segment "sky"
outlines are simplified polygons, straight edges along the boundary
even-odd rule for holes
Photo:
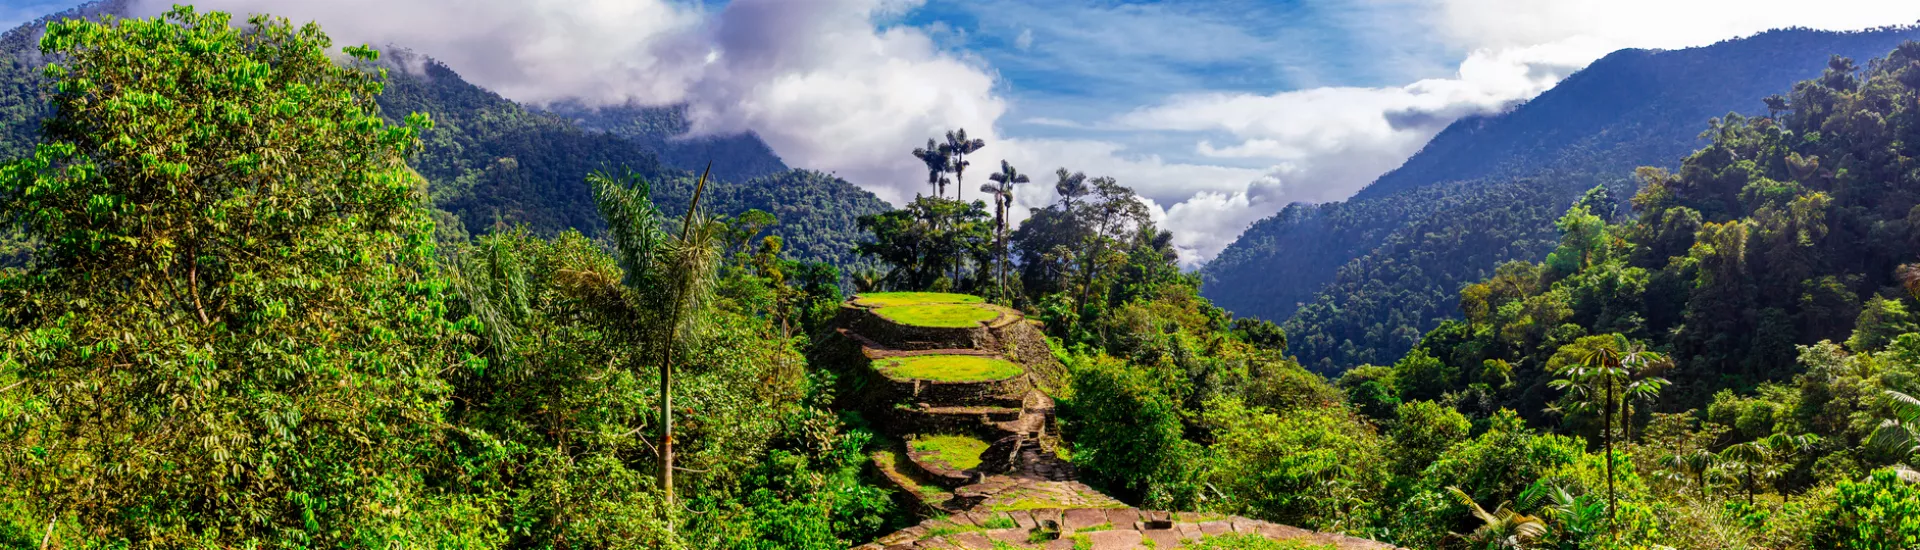
[[[965,0],[201,0],[201,8],[270,13],[319,22],[340,43],[398,44],[440,59],[469,80],[533,105],[570,98],[604,104],[687,104],[699,133],[757,132],[789,165],[834,173],[898,205],[927,190],[925,168],[908,152],[948,129],[963,128],[987,141],[966,180],[970,197],[1002,159],[1034,177],[1035,184],[1015,192],[1022,207],[1051,203],[1053,171],[1061,167],[1116,179],[1148,200],[1159,224],[1172,230],[1186,266],[1210,260],[1249,224],[1295,202],[1341,201],[1405,160],[1449,123],[1463,116],[1498,112],[1534,96],[1608,52],[1623,48],[1685,48],[1781,27],[1853,29],[1920,22],[1920,1],[1895,0]],[[0,0],[0,25],[8,27],[75,4],[72,0]],[[158,14],[176,0],[135,0],[139,11]]]

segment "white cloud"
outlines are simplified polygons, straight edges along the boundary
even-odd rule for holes
[[[956,126],[993,141],[993,125],[1007,109],[983,63],[941,49],[927,31],[878,23],[919,6],[918,0],[734,0],[716,12],[664,0],[202,0],[197,7],[242,13],[263,12],[319,23],[340,43],[396,44],[438,58],[472,81],[521,102],[539,103],[576,98],[592,103],[689,104],[696,131],[727,133],[754,130],[791,164],[836,173],[898,204],[919,189],[921,165],[904,152],[925,139]],[[145,0],[140,7],[146,14],[165,10],[172,0]]]
[[[1027,28],[1022,30],[1015,40],[1015,47],[1021,50],[1028,50],[1032,47],[1034,39],[1032,28]]]

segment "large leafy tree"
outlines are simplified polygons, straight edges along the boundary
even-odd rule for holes
[[[464,362],[442,314],[445,285],[433,266],[432,225],[421,207],[419,180],[403,163],[429,121],[416,115],[399,127],[384,123],[373,100],[383,85],[371,48],[345,48],[344,65],[321,30],[259,15],[237,27],[227,14],[181,7],[153,20],[58,21],[49,25],[41,50],[61,61],[48,70],[59,81],[52,100],[57,109],[35,154],[0,169],[0,191],[11,219],[42,244],[26,268],[0,278],[0,380],[12,380],[0,404],[0,467],[54,536],[126,541],[137,546],[245,546],[267,537],[314,546],[423,544],[396,539],[400,523],[426,524],[468,508],[438,504],[422,480],[445,436],[443,371]]]

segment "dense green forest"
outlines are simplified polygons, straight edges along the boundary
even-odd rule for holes
[[[1920,450],[1919,232],[1920,42],[1864,65],[1835,57],[1824,75],[1784,91],[1771,116],[1718,118],[1678,170],[1641,169],[1635,189],[1594,185],[1566,202],[1517,185],[1487,219],[1561,213],[1552,234],[1500,237],[1548,241],[1544,262],[1508,262],[1457,294],[1464,319],[1441,324],[1391,365],[1355,367],[1332,382],[1300,365],[1282,326],[1232,315],[1201,296],[1201,276],[1181,271],[1170,238],[1119,176],[1034,172],[974,156],[986,144],[958,129],[909,153],[928,164],[928,191],[906,207],[853,217],[864,233],[850,247],[874,268],[851,273],[795,254],[774,224],[804,210],[721,211],[721,201],[760,201],[752,184],[614,165],[579,177],[597,232],[513,226],[467,235],[435,203],[425,158],[443,125],[486,125],[491,118],[423,111],[391,116],[406,84],[372,48],[337,48],[318,27],[180,8],[152,20],[56,21],[42,38],[47,122],[32,147],[0,164],[0,211],[19,232],[0,275],[0,515],[0,546],[12,548],[849,548],[911,524],[913,512],[873,477],[874,419],[840,405],[855,383],[815,345],[837,325],[849,279],[857,291],[965,291],[1041,321],[1050,353],[1064,368],[1056,394],[1062,449],[1083,480],[1130,505],[1252,518],[1420,548],[1912,548],[1920,545],[1920,475],[1905,467]],[[1194,548],[1321,550],[1328,546],[1231,536],[1196,539]],[[1050,185],[1058,198],[1015,227],[1007,210],[1035,185]],[[1455,234],[1440,244],[1471,249],[1480,237]]]
[[[1360,364],[1389,361],[1410,349],[1423,333],[1458,314],[1451,297],[1467,282],[1490,276],[1494,267],[1508,260],[1538,261],[1552,250],[1553,223],[1567,204],[1595,185],[1606,184],[1623,196],[1631,195],[1633,170],[1640,166],[1678,167],[1677,160],[1707,143],[1698,137],[1700,124],[1729,112],[1765,114],[1764,97],[1782,92],[1796,81],[1817,76],[1831,53],[1863,60],[1884,54],[1902,41],[1920,37],[1920,28],[1898,28],[1846,33],[1795,29],[1778,30],[1704,47],[1672,51],[1622,50],[1603,58],[1530,101],[1502,114],[1467,117],[1450,125],[1408,161],[1345,202],[1295,206],[1255,224],[1204,268],[1207,296],[1236,313],[1282,322],[1295,337],[1297,355],[1318,371],[1333,374]]]

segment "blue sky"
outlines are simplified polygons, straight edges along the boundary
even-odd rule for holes
[[[1030,2],[1015,0],[984,0],[967,2],[929,2],[894,24],[927,29],[942,45],[980,58],[997,73],[1003,93],[1012,100],[1003,129],[1022,136],[1066,137],[1100,134],[1155,148],[1160,136],[1147,133],[1115,136],[1115,132],[1091,132],[1059,123],[1095,125],[1111,115],[1176,95],[1206,92],[1264,93],[1329,86],[1387,86],[1448,75],[1455,67],[1462,52],[1445,44],[1404,38],[1415,35],[1420,9],[1407,2],[1377,2],[1364,5],[1331,2],[1234,0],[1183,2],[1069,0]],[[1166,157],[1192,161],[1193,151],[1167,147]]]
[[[1567,75],[1617,48],[1688,48],[1783,26],[1852,29],[1920,21],[1920,2],[1909,0],[1354,0],[565,0],[197,0],[202,9],[271,13],[319,23],[340,43],[396,44],[439,59],[471,81],[528,104],[570,99],[604,103],[688,104],[697,132],[756,132],[791,165],[834,173],[899,205],[924,188],[924,169],[907,152],[947,129],[963,127],[989,141],[975,166],[1010,162],[1041,181],[1057,166],[1116,178],[1146,197],[1189,265],[1206,261],[1250,224],[1296,201],[1341,201],[1414,153],[1449,122],[1467,114],[1493,113],[1545,91]],[[24,21],[77,3],[53,0],[0,0],[0,21]],[[1049,203],[1050,186],[1036,185],[1019,195],[1022,207]],[[162,11],[176,0],[132,0],[144,14]]]
[[[0,30],[10,30],[20,25],[45,15],[61,11],[79,3],[62,0],[57,1],[39,0],[0,0]]]

